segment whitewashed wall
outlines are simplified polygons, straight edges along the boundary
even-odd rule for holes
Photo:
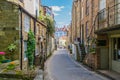
[[[37,11],[37,16],[39,16],[39,4],[40,4],[39,0],[24,0],[24,7],[28,12],[34,16],[36,16],[36,9]]]

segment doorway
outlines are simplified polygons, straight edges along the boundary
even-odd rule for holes
[[[113,60],[118,61],[120,61],[120,38],[113,38]]]

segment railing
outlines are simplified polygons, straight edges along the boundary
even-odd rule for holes
[[[94,32],[104,29],[112,27],[116,27],[116,25],[120,25],[120,3],[118,4],[117,4],[111,7],[108,7],[106,10],[106,8],[98,12],[94,20],[94,22],[91,29],[90,33],[87,39],[89,39],[87,41],[90,47],[93,45],[95,45],[96,39],[96,34],[95,36]]]
[[[106,10],[106,8],[102,10],[99,12],[98,13],[98,14],[94,22],[93,28],[94,26],[95,30],[95,31],[107,28],[112,27],[116,27],[114,26],[120,24],[120,3],[118,4],[117,4],[111,7],[108,7]]]

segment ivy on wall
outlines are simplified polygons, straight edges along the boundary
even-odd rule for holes
[[[49,35],[53,35],[55,31],[55,22],[50,16],[46,16],[45,18],[45,22],[47,26],[47,31]]]
[[[53,35],[55,31],[55,22],[53,18],[51,16],[47,15],[45,15],[47,16],[43,15],[42,11],[38,12],[40,13],[39,18],[40,20],[44,22],[47,26],[47,31],[49,35]]]
[[[34,33],[30,30],[28,34],[27,47],[26,55],[27,55],[29,67],[32,68],[33,68],[34,56],[35,46],[36,40],[35,42],[35,37]]]

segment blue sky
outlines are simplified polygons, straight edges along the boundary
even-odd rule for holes
[[[55,16],[55,20],[58,27],[64,27],[62,26],[70,24],[71,20],[71,14],[72,4],[72,0],[42,0],[41,3],[42,1],[42,5],[47,6],[53,7],[52,8]]]

